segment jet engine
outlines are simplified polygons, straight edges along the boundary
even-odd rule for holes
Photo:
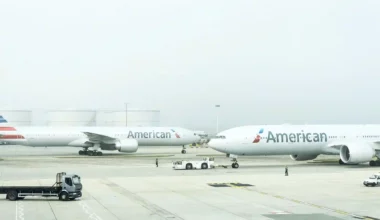
[[[115,148],[120,152],[128,153],[132,153],[136,152],[138,148],[138,144],[137,140],[133,139],[124,139],[117,141],[115,144]]]
[[[347,164],[355,164],[369,162],[375,156],[375,152],[371,146],[365,143],[358,144],[354,143],[353,144],[347,145],[343,145],[340,149],[340,157],[343,162]]]
[[[292,159],[296,161],[302,161],[311,160],[315,159],[318,155],[319,154],[315,155],[300,155],[296,154],[294,155],[290,155],[291,159]]]

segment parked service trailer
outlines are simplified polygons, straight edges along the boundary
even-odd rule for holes
[[[13,201],[17,200],[21,200],[28,196],[53,197],[58,197],[61,201],[74,200],[82,196],[82,185],[79,176],[74,174],[69,175],[64,172],[60,173],[57,173],[56,180],[55,184],[51,186],[4,186],[0,187],[0,194],[6,194],[6,199]]]
[[[187,169],[185,170],[192,169],[208,169],[215,168],[214,163],[214,158],[210,158],[206,157],[208,158],[203,158],[203,160],[195,161],[186,161],[188,160],[177,161],[173,162],[173,169],[178,170],[182,170]]]

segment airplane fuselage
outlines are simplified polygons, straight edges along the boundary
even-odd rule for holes
[[[380,140],[380,125],[266,125],[264,126],[247,126],[230,129],[216,135],[220,138],[212,139],[209,143],[210,147],[218,151],[229,154],[242,155],[280,155],[303,154],[339,154],[339,149],[328,147],[335,142],[353,142],[357,141],[366,142],[374,148],[379,148],[373,141]]]
[[[38,147],[49,146],[64,146],[71,145],[79,140],[88,138],[84,132],[90,132],[103,135],[117,139],[133,139],[137,140],[139,146],[176,146],[185,145],[196,141],[199,137],[195,136],[190,130],[179,128],[153,127],[135,127],[131,128],[125,127],[17,127],[17,131],[2,131],[0,137],[0,141],[7,142],[7,144],[13,144]]]

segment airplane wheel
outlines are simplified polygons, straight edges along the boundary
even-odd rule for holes
[[[82,150],[80,150],[79,153],[79,155],[84,155],[86,153]]]
[[[182,150],[181,152],[182,154],[186,154],[186,150]]]
[[[237,163],[233,163],[232,166],[232,168],[238,168],[239,166],[239,164]]]
[[[98,156],[102,156],[103,155],[101,151],[98,151],[96,155]]]
[[[87,155],[89,156],[93,156],[94,154],[94,152],[92,151],[87,151]]]
[[[376,166],[376,162],[372,160],[369,162],[370,167],[371,166]]]

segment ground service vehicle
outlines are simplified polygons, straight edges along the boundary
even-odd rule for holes
[[[214,168],[214,158],[210,158],[206,157],[208,158],[203,158],[203,160],[195,161],[185,161],[187,160],[177,161],[173,162],[173,169],[177,170],[186,169],[205,169]]]
[[[364,180],[363,184],[366,186],[373,186],[380,185],[380,173],[376,174],[375,174],[368,178],[369,179]]]
[[[55,197],[59,197],[59,200],[65,201],[70,200],[74,200],[82,196],[82,186],[80,176],[73,174],[70,175],[63,172],[57,173],[56,178],[56,183],[51,186],[4,186],[0,187],[0,194],[6,194],[6,199],[13,201],[23,199],[27,196]]]

